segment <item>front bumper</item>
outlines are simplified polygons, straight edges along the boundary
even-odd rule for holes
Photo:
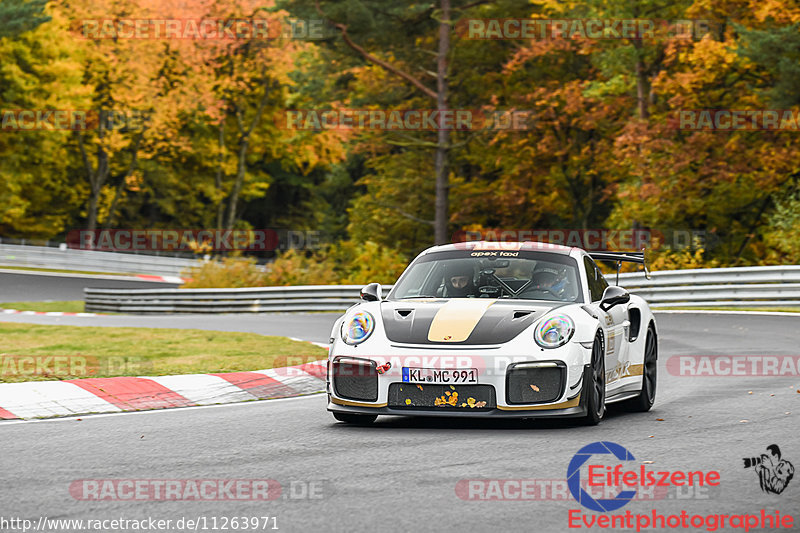
[[[591,381],[590,365],[583,365],[581,378],[576,383],[577,387],[572,390],[569,385],[574,379],[568,381],[562,398],[556,402],[539,405],[511,405],[501,400],[505,398],[505,386],[498,387],[497,383],[493,384],[497,401],[490,406],[478,409],[454,409],[446,406],[440,407],[409,407],[391,406],[386,402],[359,402],[336,397],[329,384],[328,393],[328,411],[343,413],[377,415],[478,418],[546,418],[550,417],[571,418],[582,417],[587,414],[586,395],[582,393],[585,385]]]

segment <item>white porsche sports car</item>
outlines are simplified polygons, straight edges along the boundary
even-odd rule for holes
[[[648,411],[655,400],[657,376],[657,332],[655,319],[646,301],[606,281],[594,259],[615,262],[629,261],[644,264],[644,253],[588,253],[582,249],[534,242],[518,243],[473,242],[432,247],[419,255],[404,272],[384,300],[380,284],[373,283],[361,289],[361,302],[350,308],[333,326],[328,363],[328,409],[339,422],[370,424],[379,415],[502,417],[578,417],[588,424],[597,424],[604,416],[607,404],[620,402],[631,410]]]

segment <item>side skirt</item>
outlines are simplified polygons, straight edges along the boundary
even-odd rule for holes
[[[606,397],[606,404],[609,404],[623,401],[635,397],[640,393],[642,385],[641,379],[639,382],[626,384],[616,389],[612,395]]]

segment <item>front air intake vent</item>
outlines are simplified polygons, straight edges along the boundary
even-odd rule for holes
[[[353,358],[342,358],[334,361],[332,365],[332,379],[334,391],[337,396],[347,399],[374,402],[378,400],[378,375],[375,362],[369,360]]]
[[[563,394],[566,381],[566,365],[558,360],[551,362],[542,362],[520,363],[509,366],[507,373],[507,403],[512,404],[525,404],[548,403],[558,400]]]

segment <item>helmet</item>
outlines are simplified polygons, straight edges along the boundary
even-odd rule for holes
[[[555,295],[560,295],[565,289],[567,283],[566,270],[554,264],[539,264],[535,268],[531,278],[532,282],[532,287],[545,290]]]
[[[445,278],[446,295],[449,297],[463,297],[475,294],[475,288],[473,280],[474,272],[471,262],[463,261],[456,261],[446,267]]]

